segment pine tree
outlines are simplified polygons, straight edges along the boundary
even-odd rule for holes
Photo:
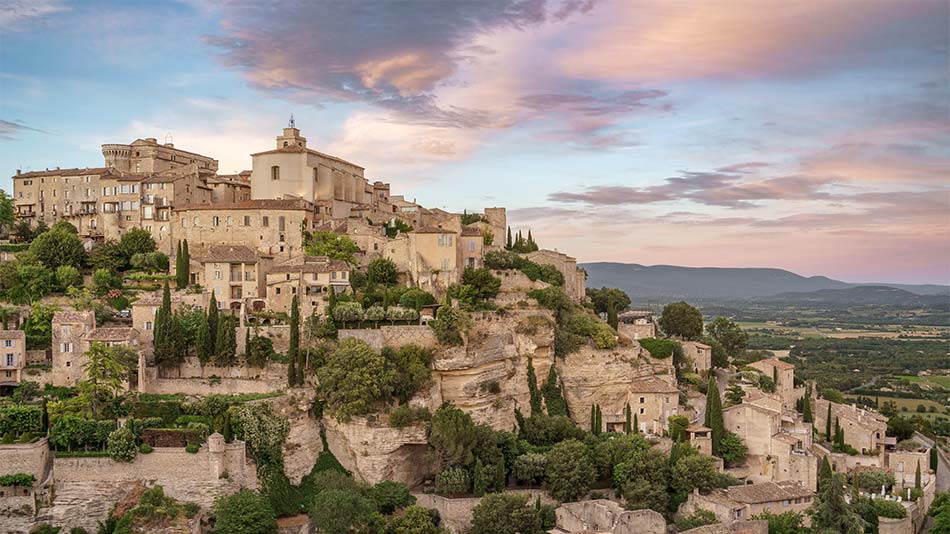
[[[209,336],[206,340],[205,350],[208,355],[209,359],[213,358],[218,354],[217,341],[217,337],[219,318],[218,308],[214,292],[212,291],[207,311],[207,320]]]
[[[711,442],[713,455],[718,455],[719,449],[719,444],[724,434],[725,429],[723,420],[721,400],[715,376],[711,376],[708,383],[707,388],[706,410],[705,415],[704,425],[712,430]]]
[[[809,423],[813,423],[813,418],[811,409],[810,398],[806,395],[804,398],[802,417],[804,422]]]
[[[631,408],[628,401],[625,406],[625,424],[624,429],[626,434],[630,434],[632,430],[631,413]]]
[[[633,433],[638,435],[640,431],[638,421],[638,414],[634,414],[633,419]]]
[[[530,400],[530,412],[529,417],[542,416],[543,412],[541,396],[537,386],[537,380],[533,364],[533,359],[529,357],[527,367],[527,377]]]
[[[826,440],[831,443],[832,437],[831,433],[832,417],[832,410],[831,403],[829,400],[828,405],[826,419],[825,430]]]
[[[288,385],[292,386],[299,385],[297,368],[298,364],[299,338],[299,305],[298,296],[294,295],[291,306],[290,335],[288,354],[289,365],[288,366]]]

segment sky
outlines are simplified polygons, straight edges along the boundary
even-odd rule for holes
[[[722,267],[774,267],[857,282],[950,283],[950,3],[945,1],[611,0],[197,1],[0,0],[0,187],[9,191],[14,171],[102,165],[100,145],[151,137],[219,159],[221,173],[251,168],[250,153],[269,149],[292,113],[310,147],[363,165],[368,179],[390,181],[393,190],[424,205],[458,211],[505,205],[514,229],[530,230],[541,246],[572,254],[579,260]]]

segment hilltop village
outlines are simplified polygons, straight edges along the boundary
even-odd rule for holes
[[[151,138],[102,146],[103,167],[17,172],[13,178],[13,216],[0,257],[0,533],[286,533],[670,533],[870,532],[912,534],[922,531],[937,490],[937,471],[947,456],[925,440],[890,437],[886,418],[874,410],[823,396],[814,385],[796,380],[794,366],[772,355],[746,352],[744,331],[726,317],[705,321],[699,310],[684,302],[669,304],[659,316],[635,308],[636,297],[611,288],[590,289],[573,256],[543,248],[543,229],[511,229],[503,206],[460,213],[425,207],[370,179],[360,165],[313,150],[292,122],[269,148],[251,155],[251,169],[234,175],[218,175],[218,161]]]

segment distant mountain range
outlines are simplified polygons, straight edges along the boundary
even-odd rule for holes
[[[675,299],[752,299],[781,298],[787,300],[805,300],[821,302],[887,303],[934,302],[934,298],[950,299],[950,286],[929,284],[849,283],[822,276],[805,277],[782,269],[764,268],[698,268],[662,265],[649,266],[607,262],[580,264],[588,273],[587,287],[617,287],[629,294],[635,301],[669,301]]]

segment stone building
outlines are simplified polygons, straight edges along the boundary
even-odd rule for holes
[[[714,490],[706,495],[702,495],[696,489],[679,509],[679,514],[688,515],[701,509],[708,510],[714,513],[719,521],[725,523],[742,520],[747,520],[766,511],[776,514],[787,512],[802,512],[810,506],[815,493],[794,480],[780,482],[766,482],[748,485],[733,486]]]
[[[484,250],[483,233],[481,229],[476,226],[463,226],[461,230],[459,238],[458,247],[459,258],[456,263],[463,269],[483,267]]]
[[[712,365],[711,361],[712,353],[711,346],[695,341],[682,341],[681,344],[685,356],[690,359],[696,372],[701,373],[709,370]]]
[[[577,267],[576,259],[572,257],[557,251],[544,249],[532,252],[523,255],[527,260],[540,264],[553,266],[561,272],[564,278],[564,292],[575,301],[582,302],[586,297],[586,272],[582,269]]]
[[[632,412],[636,417],[640,432],[657,435],[661,435],[668,429],[668,417],[678,414],[679,391],[673,382],[662,376],[646,376],[632,380],[629,387],[628,400]]]
[[[859,408],[855,405],[848,405],[831,402],[832,410],[832,431],[834,431],[834,422],[836,417],[844,433],[844,442],[864,454],[882,451],[886,440],[887,418],[879,413]],[[826,427],[829,400],[813,398],[812,411],[815,421],[815,426],[822,435]]]
[[[201,267],[195,275],[195,282],[203,287],[206,291],[214,294],[219,308],[239,310],[245,299],[254,299],[262,296],[265,279],[264,275],[266,267],[263,265],[267,260],[250,247],[242,245],[210,245],[195,255]]]
[[[240,173],[232,175],[218,175],[208,178],[206,182],[211,191],[211,202],[217,204],[229,204],[247,201],[251,199],[250,194],[250,171],[244,171]]]
[[[242,245],[255,250],[264,255],[286,259],[303,253],[303,239],[300,228],[313,228],[313,204],[300,199],[270,200],[259,199],[231,204],[191,204],[175,207],[173,213],[176,239],[188,240],[191,252],[198,245]]]
[[[798,396],[795,389],[794,382],[794,365],[776,358],[769,358],[748,364],[775,380],[776,393],[782,397],[783,404],[786,409],[794,409]]]
[[[301,317],[308,317],[315,311],[324,312],[330,291],[341,292],[349,288],[349,276],[351,268],[346,262],[339,260],[331,260],[324,256],[298,256],[268,269],[266,276],[265,296],[267,308],[274,311],[290,313],[293,296],[298,295]]]
[[[406,273],[408,285],[416,286],[435,294],[440,294],[451,284],[457,282],[460,276],[458,247],[459,235],[454,231],[430,226],[418,228],[405,234],[397,235],[395,239],[387,241],[382,255],[395,263],[399,272]]]
[[[108,167],[100,168],[79,168],[24,172],[19,171],[13,176],[14,202],[17,217],[22,220],[27,220],[36,225],[41,221],[50,226],[62,218],[67,218],[71,222],[85,215],[87,219],[98,212],[99,180],[103,177],[118,175],[116,171]]]
[[[651,311],[643,310],[628,310],[618,315],[618,332],[632,339],[636,340],[656,337],[656,325]]]
[[[167,139],[164,144],[159,144],[155,138],[137,139],[129,144],[102,144],[102,153],[107,167],[113,168],[122,173],[145,175],[159,173],[188,164],[195,164],[202,172],[210,175],[216,173],[218,166],[218,162],[212,158],[177,148]]]
[[[96,327],[95,316],[92,311],[61,311],[55,313],[52,322],[52,382],[54,386],[74,386],[85,377],[83,367],[88,360],[85,355],[94,341],[108,346],[122,345],[137,347],[140,333],[131,327]]]
[[[26,341],[25,332],[21,330],[0,330],[0,389],[17,386],[21,380],[22,371],[25,366],[26,358]]]

